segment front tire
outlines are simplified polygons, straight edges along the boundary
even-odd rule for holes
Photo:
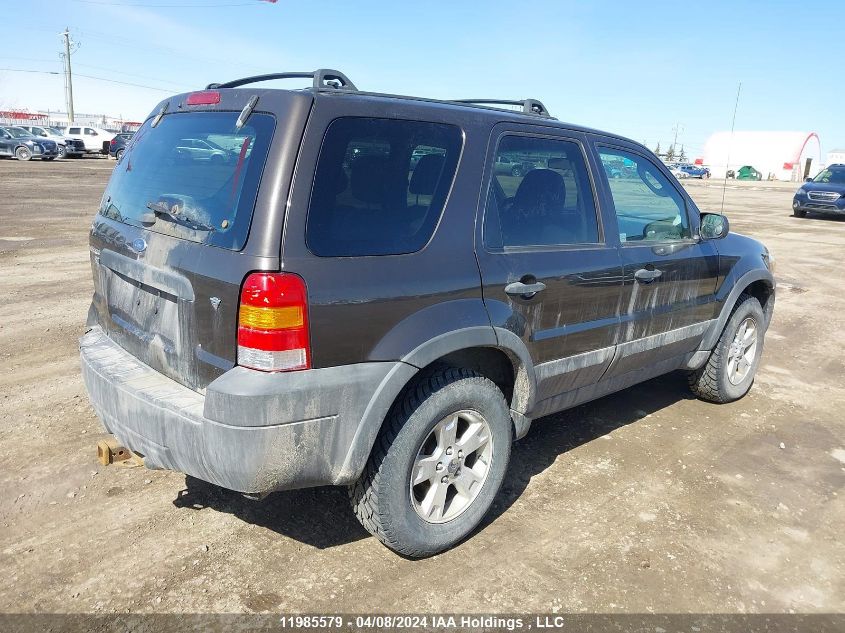
[[[758,300],[749,294],[742,294],[714,349],[705,365],[689,374],[689,382],[692,392],[701,399],[716,403],[727,403],[743,397],[751,388],[762,354],[766,324],[764,312]]]
[[[20,146],[15,151],[15,156],[17,160],[22,161],[27,161],[31,160],[32,156],[32,152],[25,146]]]
[[[510,454],[512,431],[509,409],[502,393],[489,379],[467,369],[441,368],[421,380],[396,403],[388,416],[361,477],[349,490],[353,510],[364,527],[388,547],[401,554],[416,558],[428,556],[444,551],[467,537],[479,524],[490,508],[504,478]]]
[[[804,210],[798,209],[793,209],[793,216],[796,217],[801,218],[805,218],[807,214],[808,213]]]
[[[58,151],[58,158],[62,159],[66,158],[67,154],[66,146],[60,145],[59,145],[57,149]]]

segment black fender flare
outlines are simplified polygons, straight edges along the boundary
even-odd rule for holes
[[[698,351],[705,351],[709,353],[715,346],[724,328],[739,297],[746,288],[756,281],[765,281],[772,289],[773,296],[769,300],[773,302],[776,283],[773,274],[768,270],[759,268],[745,272],[734,281],[726,280],[722,287],[731,287],[730,291],[722,301],[722,307],[719,315],[708,328],[703,337]],[[767,318],[770,322],[772,312],[771,306],[766,312]],[[769,324],[767,320],[766,327]]]
[[[366,408],[335,483],[340,484],[350,483],[358,478],[364,467],[383,423],[391,407],[401,392],[423,367],[450,353],[476,347],[487,347],[502,350],[514,365],[514,396],[511,403],[511,414],[517,439],[523,437],[530,427],[530,420],[525,414],[533,404],[536,392],[536,379],[533,364],[525,344],[514,333],[488,325],[467,327],[443,333],[421,344],[406,354],[388,373],[377,388]]]

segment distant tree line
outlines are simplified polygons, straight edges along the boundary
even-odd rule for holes
[[[667,162],[687,162],[688,159],[683,144],[680,145],[680,149],[676,151],[675,144],[670,145],[668,151],[663,152],[659,141],[653,151],[659,157],[663,159]]]

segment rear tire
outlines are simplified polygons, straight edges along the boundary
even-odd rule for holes
[[[120,149],[115,152],[115,160],[119,162],[124,154],[125,149]]]
[[[508,463],[513,433],[508,406],[501,391],[489,379],[466,369],[440,368],[421,380],[394,405],[373,447],[371,456],[359,480],[348,489],[352,507],[362,525],[388,547],[403,555],[418,558],[442,552],[466,538],[479,524],[490,508],[504,478]]]
[[[758,300],[749,294],[742,294],[739,299],[718,341],[705,365],[689,374],[688,378],[691,391],[701,399],[716,403],[725,403],[737,400],[745,395],[751,388],[762,354],[766,325],[764,312]]]
[[[15,151],[15,156],[17,160],[22,161],[27,161],[31,160],[32,156],[32,152],[25,146],[20,146]]]

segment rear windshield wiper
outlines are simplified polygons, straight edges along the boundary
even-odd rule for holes
[[[156,218],[163,217],[177,224],[196,230],[200,230],[212,232],[216,230],[214,226],[202,222],[195,218],[189,216],[177,205],[170,206],[167,202],[148,202],[146,206],[154,213]],[[152,222],[145,222],[151,224]]]

